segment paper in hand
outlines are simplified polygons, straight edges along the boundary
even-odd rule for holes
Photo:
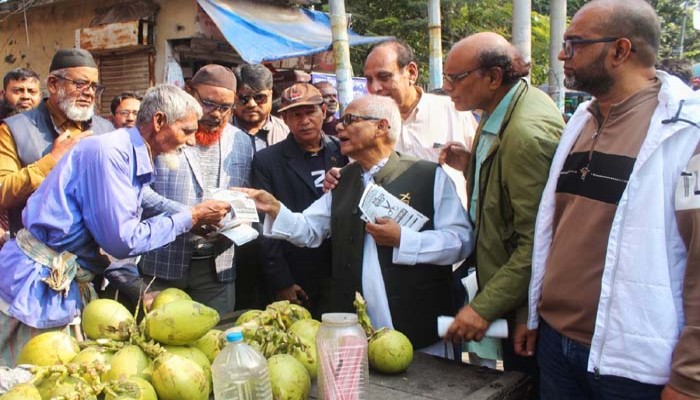
[[[414,231],[419,231],[429,219],[421,213],[409,205],[403,202],[380,186],[370,183],[366,187],[360,200],[359,208],[362,213],[362,219],[368,222],[375,222],[377,218],[390,218],[396,221],[400,226],[408,228]]]
[[[255,239],[258,235],[258,231],[251,227],[251,223],[259,222],[259,217],[255,205],[254,200],[250,199],[245,193],[233,191],[225,189],[221,189],[214,192],[212,196],[213,199],[228,202],[231,206],[231,212],[221,221],[222,227],[216,232],[225,236],[239,246]]]

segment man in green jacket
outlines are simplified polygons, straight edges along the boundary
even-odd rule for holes
[[[564,121],[558,109],[548,96],[522,79],[529,73],[530,65],[506,39],[495,33],[485,32],[472,35],[455,44],[446,59],[443,89],[450,95],[458,110],[482,110],[483,114],[470,152],[462,146],[454,143],[447,144],[443,150],[440,161],[466,172],[470,219],[475,227],[477,240],[475,251],[471,258],[475,262],[479,287],[478,293],[471,303],[460,310],[448,331],[447,339],[481,340],[492,321],[501,318],[507,319],[511,328],[508,342],[503,345],[504,367],[532,373],[535,369],[533,362],[515,354],[524,354],[527,295],[530,278],[534,225],[541,194],[547,179],[551,161],[564,127]]]

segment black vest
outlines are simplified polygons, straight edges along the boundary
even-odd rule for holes
[[[54,128],[46,102],[42,101],[37,108],[9,117],[4,121],[8,126],[16,146],[18,157],[23,168],[37,161],[51,151],[55,139],[58,135]],[[8,215],[10,230],[12,236],[23,227],[21,214],[26,202],[21,205],[8,209]],[[111,122],[98,116],[94,116],[88,123],[88,129],[92,130],[93,134],[102,134],[116,130]]]
[[[423,264],[413,265],[397,265],[392,263],[393,247],[378,246],[378,254],[394,328],[405,334],[417,350],[439,341],[436,328],[437,315],[454,315],[451,290],[452,265],[440,266]],[[333,193],[331,217],[332,247],[332,282],[332,311],[353,311],[354,292],[362,290],[362,267],[365,224],[360,218],[359,201],[364,189],[361,168],[357,162],[344,167],[341,173],[342,179]],[[409,204],[430,219],[421,230],[431,230],[434,211],[433,197],[435,176],[437,164],[392,153],[387,163],[374,177],[376,183],[398,198],[410,195]]]

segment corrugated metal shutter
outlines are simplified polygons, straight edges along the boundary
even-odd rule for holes
[[[150,59],[153,54],[149,51],[137,51],[139,52],[105,54],[99,57],[100,82],[106,87],[101,97],[100,106],[100,115],[105,116],[111,115],[110,104],[112,99],[116,96],[125,91],[135,91],[143,95],[147,89],[152,86],[154,81],[152,63]]]

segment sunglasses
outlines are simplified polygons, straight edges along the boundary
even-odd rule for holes
[[[247,95],[239,95],[238,98],[239,103],[243,105],[248,104],[251,99],[253,99],[256,104],[261,104],[266,103],[268,99],[268,95],[264,93],[255,93],[257,94]]]
[[[362,121],[378,121],[383,119],[381,118],[369,116],[363,116],[352,114],[344,114],[340,119],[340,120],[343,124],[346,127],[351,125],[354,123]]]

